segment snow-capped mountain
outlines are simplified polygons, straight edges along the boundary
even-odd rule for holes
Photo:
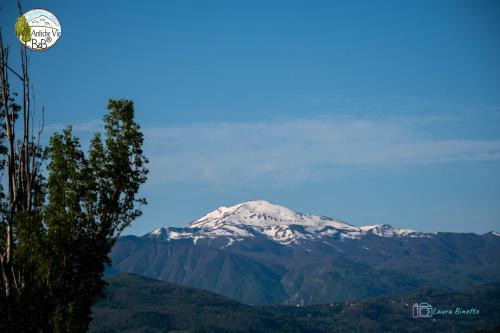
[[[441,285],[458,290],[482,283],[500,282],[500,240],[499,233],[491,232],[485,234],[442,232],[432,234],[397,228],[384,224],[359,227],[326,217],[297,213],[287,208],[261,200],[244,202],[231,207],[221,207],[181,228],[160,228],[142,237],[130,235],[119,238],[110,255],[112,262],[111,272],[127,272],[212,291],[249,304],[316,304],[403,293],[419,288]]]
[[[383,237],[427,237],[431,235],[408,229],[395,228],[390,225],[384,224],[365,226],[359,227],[327,217],[298,213],[284,207],[261,200],[242,202],[232,207],[221,207],[213,211],[182,228],[159,228],[145,236],[169,240],[178,239],[192,239],[195,245],[199,239],[227,239],[225,246],[248,238],[265,237],[275,242],[288,245],[298,244],[310,240],[316,240],[326,238],[341,240],[345,238],[356,239],[371,235]]]

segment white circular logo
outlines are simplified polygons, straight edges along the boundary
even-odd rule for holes
[[[48,11],[43,9],[32,9],[17,19],[15,26],[15,30],[20,42],[30,49],[39,51],[42,50],[46,50],[55,45],[61,35],[62,30],[59,21],[55,15]]]

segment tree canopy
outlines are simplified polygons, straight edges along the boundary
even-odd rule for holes
[[[148,160],[142,152],[143,134],[134,119],[134,106],[132,101],[122,99],[110,100],[107,107],[109,111],[104,117],[104,132],[94,134],[87,152],[82,150],[79,140],[73,133],[71,126],[53,135],[47,147],[40,145],[38,136],[33,134],[29,90],[24,84],[22,105],[16,101],[17,95],[10,91],[7,62],[7,49],[3,48],[0,34],[0,89],[2,93],[0,104],[0,173],[2,177],[0,184],[0,306],[0,331],[14,332],[86,332],[91,318],[91,306],[102,296],[105,285],[103,278],[104,269],[110,261],[108,255],[117,237],[131,222],[141,215],[141,206],[147,202],[138,196],[140,186],[146,181]],[[27,59],[23,57],[23,82],[28,82]],[[21,131],[21,135],[16,136],[16,131]]]

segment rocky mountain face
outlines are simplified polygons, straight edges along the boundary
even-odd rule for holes
[[[221,207],[182,228],[159,228],[141,237],[127,236],[119,238],[111,254],[113,264],[110,272],[134,273],[166,281],[216,292],[247,304],[316,304],[359,299],[376,296],[397,295],[422,287],[446,287],[459,290],[483,283],[500,282],[500,235],[494,232],[481,235],[469,233],[426,233],[384,225],[356,226],[326,217],[304,214],[261,200],[242,203],[232,207]]]

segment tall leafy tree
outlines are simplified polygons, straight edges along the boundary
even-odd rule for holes
[[[52,137],[48,152],[50,162],[48,166],[49,174],[47,183],[48,203],[45,208],[45,221],[47,225],[47,242],[49,251],[55,255],[50,256],[48,269],[50,297],[56,306],[54,323],[62,331],[67,331],[69,323],[78,327],[71,326],[71,331],[86,330],[90,317],[90,307],[101,294],[104,287],[102,276],[105,264],[109,263],[108,254],[116,238],[122,230],[141,214],[139,208],[146,200],[136,198],[140,185],[146,181],[146,160],[142,151],[143,136],[134,120],[134,110],[132,101],[120,100],[110,100],[107,108],[111,111],[105,117],[105,141],[97,133],[93,139],[87,156],[82,151],[77,139],[72,134],[70,128]]]
[[[141,215],[141,206],[147,202],[138,196],[139,188],[146,180],[148,162],[142,151],[143,135],[134,119],[134,104],[127,100],[109,100],[108,112],[104,118],[104,132],[94,136],[87,152],[83,152],[78,138],[73,135],[71,127],[53,135],[47,147],[41,147],[39,137],[41,132],[33,133],[33,111],[31,107],[27,50],[21,45],[21,74],[8,67],[8,49],[4,48],[0,31],[0,177],[0,275],[0,332],[83,332],[87,330],[91,317],[90,307],[103,293],[105,286],[103,275],[106,265],[110,263],[108,254],[120,233],[134,220]],[[20,98],[10,91],[10,74],[21,81],[23,89]]]

